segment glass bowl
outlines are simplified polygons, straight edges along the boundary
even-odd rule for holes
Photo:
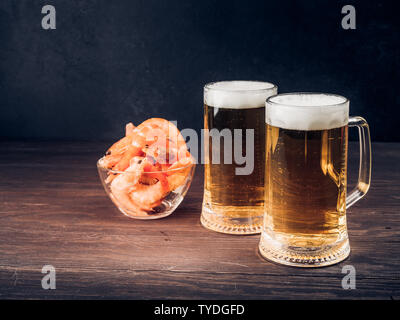
[[[117,171],[108,169],[101,165],[103,157],[97,161],[97,166],[100,179],[107,194],[119,210],[125,215],[131,218],[146,220],[157,219],[169,216],[177,208],[184,198],[191,184],[195,169],[195,162],[189,164],[184,167],[162,171],[142,172],[154,176],[162,174],[168,177],[168,187],[173,188],[161,193],[162,197],[158,198],[158,194],[157,190],[162,190],[161,186],[141,184],[139,189],[128,185],[121,188],[117,187],[119,181],[130,180],[137,172],[128,171]],[[152,203],[154,206],[144,208],[137,203],[145,198],[157,199],[157,201]],[[119,180],[114,182],[118,177]],[[136,203],[133,199],[137,200]],[[160,181],[155,183],[161,183]]]

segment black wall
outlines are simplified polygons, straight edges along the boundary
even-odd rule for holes
[[[203,121],[202,88],[205,83],[218,80],[241,79],[267,80],[278,84],[280,92],[297,91],[320,91],[342,94],[350,99],[351,114],[364,116],[370,123],[373,139],[377,141],[400,141],[399,119],[399,60],[399,10],[390,1],[258,1],[245,1],[75,0],[0,0],[0,137],[15,139],[62,139],[109,140],[121,136],[125,122],[132,121],[137,124],[147,118],[155,116],[177,121],[180,128],[191,127],[200,130]],[[43,30],[41,26],[41,7],[46,4],[54,4],[57,14],[57,30]],[[357,14],[357,30],[343,30],[341,26],[341,8],[346,4],[354,4]]]

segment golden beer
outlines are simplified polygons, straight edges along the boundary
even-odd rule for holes
[[[275,237],[291,246],[297,246],[318,247],[331,244],[341,239],[345,235],[346,227],[345,211],[346,203],[346,180],[347,126],[325,130],[302,131],[277,128],[267,124],[266,165],[265,194],[266,207],[265,226],[274,230]]]
[[[204,194],[201,221],[204,226],[215,231],[237,234],[244,234],[257,233],[261,231],[264,208],[264,180],[265,158],[265,102],[266,98],[276,92],[276,87],[269,83],[236,81],[211,84],[205,87],[204,122],[205,133],[204,140],[204,148],[206,148]],[[237,168],[243,168],[244,164],[235,161],[235,148],[239,148],[239,153],[251,157],[251,170],[244,174],[239,174]],[[248,139],[247,133],[249,129],[252,133],[252,139]],[[217,134],[216,136],[211,134],[214,130]],[[238,129],[241,134],[237,135]]]
[[[265,125],[263,119],[265,116],[265,107],[250,109],[219,109],[205,105],[205,114],[204,119],[206,128],[212,124],[213,128],[220,130],[227,128],[233,132],[234,129],[254,129],[254,168],[251,174],[247,175],[235,175],[235,169],[239,166],[237,163],[227,164],[223,164],[224,154],[224,148],[219,148],[221,163],[213,164],[213,141],[208,135],[209,159],[209,163],[205,163],[205,201],[210,204],[215,212],[225,216],[229,216],[238,218],[259,217],[263,215],[264,196],[264,192],[265,130]],[[245,134],[242,137],[242,150],[246,149]],[[232,147],[229,145],[229,152],[233,153]],[[250,120],[246,122],[245,119]]]
[[[343,97],[332,95],[302,93],[277,95],[268,99],[266,106],[266,146],[265,179],[265,204],[264,225],[259,247],[261,255],[272,261],[295,266],[321,266],[333,264],[346,258],[350,251],[346,221],[347,156],[348,144],[348,101]]]

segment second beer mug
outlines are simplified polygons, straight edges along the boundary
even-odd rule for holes
[[[203,206],[201,217],[201,224],[209,229],[220,232],[234,234],[249,234],[260,233],[262,226],[264,196],[265,138],[265,101],[268,97],[277,93],[277,87],[271,83],[251,81],[225,81],[207,84],[204,88],[204,118],[205,178]]]
[[[280,94],[269,98],[266,104],[266,126],[267,130],[266,153],[265,206],[265,220],[259,248],[262,255],[269,260],[288,265],[305,267],[330,265],[341,261],[348,256],[350,249],[346,221],[346,209],[362,197],[369,190],[371,163],[369,130],[367,122],[362,117],[349,117],[349,102],[345,97],[328,94],[305,93]],[[357,126],[360,134],[360,157],[359,180],[356,188],[346,197],[347,179],[347,153],[348,127]]]

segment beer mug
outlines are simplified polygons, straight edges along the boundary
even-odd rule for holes
[[[371,166],[371,147],[369,127],[365,119],[361,117],[349,117],[349,101],[344,97],[332,94],[314,93],[291,93],[275,95],[266,100],[266,150],[265,203],[264,224],[259,245],[260,254],[268,260],[287,265],[302,267],[314,267],[331,265],[344,260],[350,252],[346,221],[346,210],[366,194],[370,186]],[[360,162],[358,184],[346,197],[347,174],[348,127],[357,127],[359,132],[360,146]]]
[[[265,82],[249,81],[225,81],[207,84],[204,88],[204,154],[205,170],[204,194],[201,218],[201,222],[203,226],[214,231],[232,234],[249,234],[260,233],[262,228],[264,196],[265,138],[265,102],[268,97],[277,93],[277,87],[273,84]]]

